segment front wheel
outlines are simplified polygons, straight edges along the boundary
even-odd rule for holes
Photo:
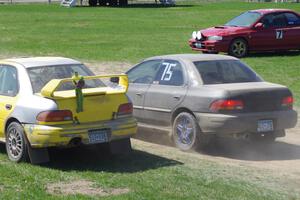
[[[7,154],[10,160],[14,162],[17,162],[26,161],[28,157],[27,144],[25,137],[24,130],[22,126],[18,123],[17,122],[13,122],[9,124],[9,125],[6,132],[6,148]]]
[[[229,51],[229,55],[239,58],[245,57],[247,55],[248,51],[248,45],[246,41],[243,39],[239,38],[234,40],[233,40],[231,44],[230,43]]]

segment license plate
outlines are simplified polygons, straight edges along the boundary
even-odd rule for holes
[[[100,129],[102,130],[92,130],[88,131],[89,141],[90,144],[101,143],[109,142],[108,141],[108,136],[109,130],[105,129]]]
[[[273,131],[273,120],[259,120],[258,122],[257,131],[260,132],[266,132]]]

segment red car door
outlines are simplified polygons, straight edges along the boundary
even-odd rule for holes
[[[250,50],[266,51],[269,50],[279,50],[284,49],[286,48],[284,40],[285,36],[285,28],[287,28],[287,22],[285,17],[283,13],[272,13],[264,16],[258,23],[262,23],[263,27],[258,29],[254,28],[252,33],[251,31],[250,36]]]
[[[300,45],[300,17],[297,15],[291,12],[288,12],[284,13],[285,17],[286,17],[287,23],[286,27],[282,29],[283,32],[282,41],[285,48],[286,49],[299,49]]]

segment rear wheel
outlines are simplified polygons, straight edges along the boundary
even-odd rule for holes
[[[229,54],[232,56],[239,58],[245,57],[247,55],[248,51],[248,46],[247,42],[243,39],[242,38],[238,38],[238,39],[233,40],[231,44],[230,45],[229,50]]]
[[[97,6],[97,0],[90,0],[88,1],[89,5],[94,7]]]
[[[184,151],[192,150],[193,149],[202,148],[207,145],[209,141],[208,139],[209,137],[204,135],[201,131],[199,126],[198,123],[193,115],[187,112],[183,112],[179,114],[178,114],[175,119],[173,123],[173,130],[172,135],[175,145],[180,149]]]
[[[14,122],[10,123],[6,131],[6,148],[7,154],[10,160],[14,162],[18,162],[25,161],[28,159],[28,155],[27,142],[25,136],[23,127],[18,123],[17,122]]]

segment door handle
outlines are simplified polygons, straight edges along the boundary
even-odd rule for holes
[[[176,96],[178,95],[172,97],[175,98],[173,99],[180,100],[181,96]]]
[[[11,110],[12,109],[12,105],[10,104],[6,104],[5,107],[7,110]]]
[[[143,93],[137,92],[136,95],[139,96],[143,96]]]

